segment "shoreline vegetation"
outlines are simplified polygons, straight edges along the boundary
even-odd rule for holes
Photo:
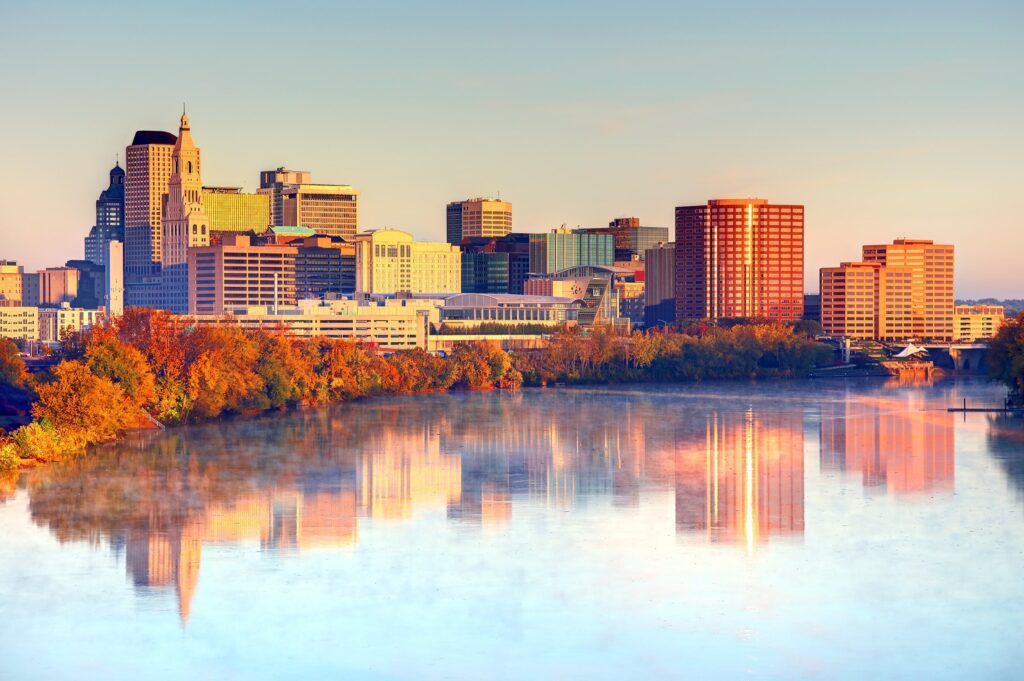
[[[245,331],[236,326],[195,326],[159,310],[133,309],[109,323],[67,337],[52,370],[30,378],[13,342],[0,339],[0,383],[5,395],[19,394],[32,420],[8,433],[0,433],[0,472],[80,456],[91,445],[118,439],[130,430],[208,421],[231,415],[251,415],[305,405],[324,405],[374,396],[469,390],[511,389],[552,384],[578,385],[632,382],[692,382],[705,380],[804,377],[816,366],[834,362],[833,348],[813,340],[814,329],[802,323],[791,325],[758,322],[714,325],[706,323],[622,335],[600,327],[585,334],[577,327],[559,329],[544,349],[509,354],[489,342],[459,344],[444,358],[416,349],[389,353],[347,341],[286,336],[284,329]],[[1016,354],[1017,380],[1024,387],[1024,315],[1016,320]]]

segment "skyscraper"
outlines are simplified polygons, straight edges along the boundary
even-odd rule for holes
[[[863,246],[863,262],[845,262],[836,267],[825,267],[820,269],[821,321],[824,330],[831,335],[857,339],[870,339],[901,342],[909,340],[952,341],[954,336],[953,265],[953,245],[935,244],[931,241],[899,239],[890,244]]]
[[[641,226],[639,218],[633,217],[615,218],[610,222],[607,228],[589,228],[582,231],[593,234],[611,234],[614,242],[615,256],[615,261],[629,261],[635,257],[644,258],[646,250],[655,246],[669,241],[669,228],[663,227]]]
[[[312,182],[311,175],[308,171],[296,171],[281,167],[274,170],[260,172],[260,193],[268,194],[271,198],[271,224],[277,226],[290,224],[284,221],[281,191],[287,185],[308,184]]]
[[[930,240],[897,239],[892,244],[866,245],[862,248],[864,261],[878,263],[888,269],[899,268],[908,268],[910,273],[909,289],[912,314],[911,335],[917,338],[948,341],[953,340],[954,280],[954,246],[949,244],[936,244]],[[885,330],[886,315],[880,314],[880,332]]]
[[[108,187],[101,192],[96,202],[96,216],[94,225],[85,239],[85,259],[100,265],[105,265],[104,256],[106,243],[112,239],[123,241],[124,237],[125,201],[125,171],[117,164],[110,170]]]
[[[211,233],[220,232],[240,232],[253,231],[258,234],[264,233],[272,223],[271,218],[271,196],[265,193],[243,193],[239,187],[203,187],[203,205],[209,220],[208,226]]]
[[[311,174],[306,171],[293,171],[282,167],[275,170],[261,172],[259,193],[271,195],[272,224],[276,226],[303,226],[311,228],[318,234],[351,238],[356,234],[358,221],[358,191],[349,185],[313,184]]]
[[[804,207],[800,205],[774,205],[763,199],[721,199],[708,201],[705,205],[676,207],[676,319],[761,318],[784,322],[800,320],[803,309],[803,271]]]
[[[648,328],[675,321],[675,243],[661,243],[645,251],[645,296],[644,325]]]
[[[163,287],[166,298],[165,308],[177,314],[188,313],[188,248],[209,246],[208,218],[204,210],[200,161],[200,151],[192,141],[188,116],[183,113],[180,120],[179,134],[172,152],[172,169],[168,184],[168,198],[163,223],[163,243],[162,272]]]
[[[126,151],[126,171],[124,185],[125,272],[132,277],[141,277],[158,273],[163,253],[162,244],[163,202],[171,172],[171,155],[177,139],[173,134],[161,131],[138,131]]]
[[[465,238],[484,237],[501,237],[510,233],[512,226],[512,207],[511,203],[491,198],[474,198],[450,203],[446,206],[446,233],[448,243],[459,245]]]
[[[581,266],[612,266],[614,261],[614,250],[613,237],[609,234],[592,234],[582,230],[570,230],[563,227],[546,233],[530,234],[529,251],[530,272],[538,274],[551,274],[570,268]]]

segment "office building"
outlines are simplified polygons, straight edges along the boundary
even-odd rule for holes
[[[438,300],[391,299],[377,299],[301,300],[286,306],[258,306],[234,308],[227,314],[192,315],[197,323],[213,325],[235,324],[245,329],[275,329],[283,326],[289,335],[301,337],[325,337],[362,343],[385,350],[426,349],[430,325],[439,322]]]
[[[0,307],[22,307],[23,295],[23,283],[24,273],[23,268],[14,261],[0,260]]]
[[[210,242],[209,219],[205,211],[201,177],[201,156],[199,148],[193,143],[188,116],[183,113],[180,120],[179,133],[172,152],[172,170],[168,183],[168,193],[163,222],[163,251],[161,277],[165,299],[162,307],[176,314],[183,314],[189,311],[189,297],[188,253],[190,249],[207,246]]]
[[[40,277],[38,272],[27,272],[22,274],[22,300],[21,305],[38,307],[40,303]]]
[[[658,243],[664,243],[670,240],[669,228],[665,227],[641,226],[638,218],[634,217],[617,218],[610,222],[607,228],[589,228],[582,231],[592,234],[608,234],[612,235],[615,254],[613,258],[617,261],[628,261],[636,258],[643,259],[647,249],[655,247]]]
[[[163,232],[163,205],[171,173],[171,156],[177,139],[175,135],[161,131],[138,131],[126,151],[126,170],[124,186],[125,270],[127,275],[132,278],[158,274],[163,252],[162,242]]]
[[[356,245],[345,242],[341,237],[309,236],[289,242],[297,249],[295,260],[295,276],[296,296],[299,300],[306,299],[321,299],[333,294],[351,294],[355,292],[356,272]]]
[[[630,326],[630,319],[620,316],[621,284],[633,280],[634,273],[630,270],[608,266],[594,266],[589,265],[572,268],[551,274],[531,274],[524,286],[525,294],[535,296],[551,296],[581,300],[581,307],[578,317],[579,324],[587,328],[597,325],[612,325],[628,330]]]
[[[803,205],[775,205],[763,199],[717,199],[702,205],[676,207],[676,319],[756,318],[782,322],[798,321],[803,315],[804,209]]]
[[[59,306],[66,303],[71,304],[77,297],[79,292],[80,270],[73,267],[45,268],[34,275],[37,281],[36,298],[30,304],[41,306]]]
[[[951,341],[953,336],[954,280],[954,246],[947,244],[936,244],[930,240],[897,239],[892,244],[868,245],[863,246],[863,261],[871,263],[877,263],[891,271],[895,268],[905,268],[910,272],[909,293],[912,318],[910,336],[921,339],[929,339],[937,341]],[[885,316],[880,313],[880,334],[885,335]]]
[[[308,184],[312,183],[312,175],[307,171],[296,171],[280,167],[274,170],[260,172],[260,187],[258,193],[270,196],[271,224],[277,225],[298,224],[285,222],[284,215],[281,190],[286,186]]]
[[[125,304],[124,285],[124,269],[123,265],[124,253],[124,247],[123,242],[115,240],[106,241],[104,255],[104,269],[103,304],[109,317],[118,316],[123,314]]]
[[[821,321],[824,331],[830,335],[850,338],[900,342],[911,340],[949,342],[954,337],[953,302],[953,247],[920,240],[898,240],[889,245],[869,245],[863,247],[863,262],[843,262],[837,267],[828,267],[820,269]]]
[[[96,202],[96,212],[95,223],[85,241],[85,259],[100,265],[105,265],[104,256],[106,243],[113,239],[124,241],[125,172],[117,163],[109,174],[109,185],[100,195]]]
[[[1004,307],[999,305],[957,305],[954,309],[954,341],[961,343],[972,343],[989,339],[996,335],[1006,320]]]
[[[579,266],[612,266],[614,262],[614,246],[612,234],[591,234],[581,230],[570,230],[563,227],[546,233],[530,234],[529,239],[529,265],[531,274],[551,274]]]
[[[38,337],[40,341],[53,343],[61,342],[65,335],[86,329],[94,325],[103,319],[103,310],[74,308],[66,304],[56,308],[40,308],[38,314]]]
[[[660,325],[667,325],[675,320],[675,243],[660,243],[645,250],[645,268],[644,326],[650,328]]]
[[[274,307],[295,305],[295,257],[298,250],[293,246],[270,245],[252,245],[249,235],[224,235],[220,244],[188,248],[188,312],[193,315],[218,315],[232,309],[255,306]]]
[[[511,203],[491,198],[474,198],[450,203],[446,206],[446,231],[448,244],[460,245],[465,238],[489,238],[502,237],[510,233],[512,228],[512,207]]]
[[[511,233],[499,238],[475,237],[466,237],[461,244],[463,264],[462,292],[523,294],[524,284],[529,272],[529,247],[530,235],[525,233]]]
[[[105,279],[105,267],[88,260],[70,260],[65,263],[65,267],[74,269],[78,271],[78,278],[77,293],[70,303],[71,307],[77,308],[94,309],[103,306]]]
[[[447,243],[415,242],[411,234],[396,229],[379,229],[356,235],[356,291],[366,293],[459,293],[461,289],[462,272],[461,267],[461,253],[458,247]]]
[[[32,306],[5,306],[0,308],[0,337],[18,341],[33,341],[39,339],[38,326],[38,320],[39,308]]]
[[[259,234],[265,233],[272,223],[271,214],[271,194],[243,193],[240,187],[210,187],[204,186],[202,190],[203,206],[209,221],[208,225],[211,235],[223,232],[252,232]]]
[[[804,309],[803,320],[810,321],[821,322],[821,294],[804,294]]]

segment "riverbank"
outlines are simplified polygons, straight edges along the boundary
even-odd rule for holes
[[[325,405],[373,396],[503,388],[560,383],[575,385],[633,382],[690,382],[706,380],[805,377],[815,365],[832,361],[832,350],[783,324],[745,324],[728,328],[706,327],[691,333],[663,330],[622,335],[599,327],[585,334],[576,326],[557,331],[544,349],[510,354],[489,343],[458,344],[446,357],[433,356],[419,349],[385,353],[369,347],[325,338],[295,338],[276,331],[245,331],[236,326],[194,327],[160,311],[133,309],[107,325],[66,339],[60,361],[52,370],[29,384],[36,397],[31,407],[32,421],[0,439],[0,469],[56,461],[81,454],[91,445],[118,439],[129,430],[153,421],[169,425],[207,421],[234,414],[256,414],[305,405]]]

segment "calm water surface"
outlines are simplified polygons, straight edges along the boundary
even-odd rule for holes
[[[908,387],[864,381],[675,387],[636,387],[408,397],[169,431],[109,447],[79,462],[31,472],[0,495],[0,679],[632,679],[639,678],[1024,679],[1024,424],[983,414],[949,414],[943,409],[962,400],[999,402],[1002,391],[979,381]]]

